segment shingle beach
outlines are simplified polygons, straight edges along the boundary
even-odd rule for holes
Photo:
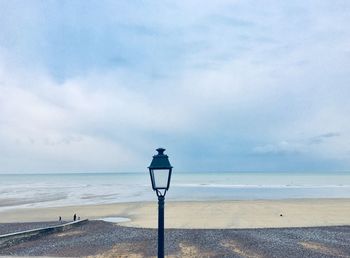
[[[165,252],[168,257],[316,257],[350,257],[350,226],[334,226],[328,227],[283,228],[267,229],[166,229]],[[52,234],[28,241],[23,242],[0,250],[0,255],[27,256],[52,256],[75,257],[87,256],[106,257],[155,257],[157,248],[157,231],[153,229],[138,228],[119,226],[113,223],[98,221],[89,221],[89,222],[73,229],[64,232]],[[18,229],[13,223],[11,227]],[[26,228],[31,227],[29,222]],[[21,223],[22,227],[27,223]]]

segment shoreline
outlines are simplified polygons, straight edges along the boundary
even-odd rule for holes
[[[234,200],[212,201],[166,201],[165,208],[165,224],[166,228],[200,229],[247,228],[274,228],[297,227],[334,226],[350,225],[350,198],[340,198],[318,199],[309,198],[307,199],[256,200]],[[109,217],[121,217],[130,219],[130,221],[118,223],[123,226],[143,228],[157,228],[157,201],[150,202],[136,202],[90,205],[73,206],[40,208],[24,208],[4,210],[0,212],[0,223],[29,222],[35,222],[52,221],[58,219],[59,215],[64,220],[70,221],[74,213],[82,218],[95,219]]]

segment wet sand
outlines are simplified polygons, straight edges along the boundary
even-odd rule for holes
[[[350,199],[289,199],[287,200],[264,200],[244,201],[176,202],[166,202],[165,211],[165,224],[166,228],[178,228],[205,229],[216,228],[220,229],[239,228],[267,228],[321,226],[350,225]],[[0,212],[0,223],[11,222],[17,222],[52,221],[61,216],[63,220],[70,221],[74,213],[83,218],[93,219],[104,217],[125,217],[131,220],[120,224],[120,225],[132,227],[157,228],[157,202],[136,202],[134,203],[123,203],[100,205],[79,206],[71,207],[13,209]]]

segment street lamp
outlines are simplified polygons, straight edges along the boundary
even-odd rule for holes
[[[169,161],[168,156],[164,154],[165,148],[159,148],[155,150],[157,150],[158,154],[153,156],[152,162],[148,168],[149,168],[150,175],[153,189],[156,193],[158,197],[158,258],[164,258],[164,201],[166,192],[169,188],[171,179],[172,167]]]

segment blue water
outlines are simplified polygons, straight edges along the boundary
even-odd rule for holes
[[[0,175],[0,210],[17,207],[50,207],[72,205],[99,204],[120,202],[155,201],[155,195],[151,188],[149,173],[143,173],[113,173],[79,174],[33,174],[11,175]],[[173,201],[182,200],[230,200],[265,199],[312,198],[350,198],[350,173],[253,173],[249,172],[221,173],[178,173],[173,173],[170,189],[166,198]]]

